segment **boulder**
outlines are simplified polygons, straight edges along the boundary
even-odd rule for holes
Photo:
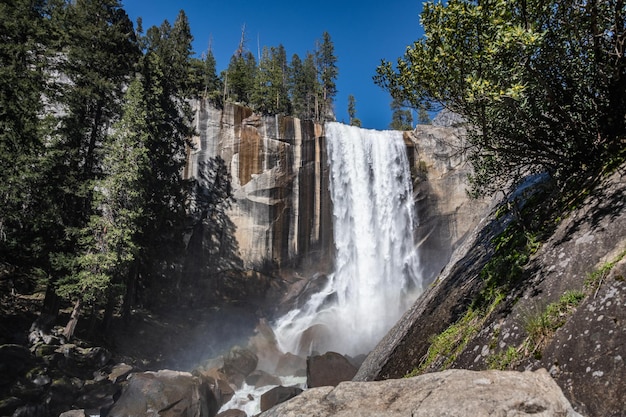
[[[272,389],[261,395],[260,404],[260,408],[262,412],[268,410],[276,405],[284,402],[298,395],[304,391],[300,388],[294,387],[289,387],[279,386]],[[302,416],[307,414],[306,409],[302,409],[300,412]]]
[[[282,376],[289,376],[296,375],[300,374],[305,375],[306,363],[306,359],[302,357],[288,352],[282,355],[278,360],[276,367],[275,374]]]
[[[108,410],[112,407],[121,390],[120,385],[112,384],[107,381],[101,383],[86,385],[81,391],[77,399],[75,400],[74,405],[80,408],[87,409],[103,410],[104,409]]]
[[[216,368],[212,368],[208,369],[197,369],[192,373],[207,384],[208,388],[210,389],[218,404],[218,408],[232,399],[235,392],[235,387],[231,386],[227,379],[226,375]]]
[[[255,353],[248,349],[238,346],[234,346],[227,354],[224,358],[224,364],[221,370],[228,376],[235,374],[240,374],[246,377],[256,369],[258,362],[258,358]]]
[[[35,359],[29,350],[29,349],[23,346],[14,344],[0,345],[0,385],[9,384],[18,375],[30,365],[34,363]]]
[[[581,417],[572,408],[560,389],[545,370],[541,369],[535,372],[451,370],[408,378],[366,382],[343,382],[335,387],[321,387],[310,389],[292,399],[262,413],[260,417],[293,417],[305,415],[309,417],[346,417],[350,416],[371,417],[385,416],[390,417],[410,416],[415,417],[460,416],[482,417],[495,416],[520,416],[531,415],[535,417]]]
[[[134,370],[133,366],[123,363],[115,364],[109,373],[108,378],[112,383],[117,383],[123,380]]]
[[[338,353],[332,352],[328,352],[323,355],[311,356],[307,358],[307,386],[310,388],[324,386],[336,386],[339,382],[351,380],[357,372],[357,368],[344,356]]]
[[[216,401],[208,387],[202,383],[200,378],[192,376],[190,373],[167,370],[163,370],[156,372],[148,372],[133,374],[128,384],[123,391],[121,396],[109,412],[108,417],[145,417],[157,415],[161,417],[209,417],[210,405]]]
[[[245,381],[247,385],[253,386],[257,388],[270,385],[281,385],[281,380],[277,377],[266,372],[261,370],[256,370],[246,377]]]

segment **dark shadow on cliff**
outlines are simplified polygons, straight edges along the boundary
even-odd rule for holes
[[[258,320],[258,305],[261,301],[264,289],[255,278],[245,271],[235,236],[236,228],[227,213],[232,201],[230,175],[222,157],[215,157],[200,163],[192,197],[190,219],[185,254],[178,270],[172,272],[177,278],[173,280],[165,280],[156,287],[151,289],[151,300],[147,310],[135,310],[127,329],[118,329],[116,340],[117,349],[127,355],[145,359],[145,367],[155,369],[167,367],[177,369],[189,369],[207,358],[216,357],[226,349],[246,339],[252,332]]]
[[[582,216],[572,221],[564,235],[563,239],[573,235],[576,231],[580,230],[582,224],[590,224],[594,230],[606,218],[613,218],[619,214],[626,205],[626,192],[623,188],[615,187],[607,193],[608,178],[605,176],[588,181],[571,199],[569,209],[574,209],[583,202],[587,197],[586,190],[591,190],[586,204],[588,208],[586,210],[587,216]],[[626,164],[617,169],[617,173],[623,181],[626,176]],[[562,241],[557,243],[564,243]]]

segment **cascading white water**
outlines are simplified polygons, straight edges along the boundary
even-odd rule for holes
[[[411,179],[405,144],[401,132],[367,130],[336,123],[327,123],[326,138],[330,171],[330,190],[333,203],[334,237],[336,250],[335,269],[324,289],[313,296],[302,308],[293,310],[278,320],[274,327],[279,347],[285,352],[305,355],[315,351],[322,353],[332,351],[355,356],[370,351],[399,318],[422,290],[419,262],[414,243],[414,229],[416,222],[413,206]]]

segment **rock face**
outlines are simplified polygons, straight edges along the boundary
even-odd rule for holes
[[[332,245],[332,236],[325,150],[322,126],[311,121],[301,121],[296,118],[279,116],[263,117],[253,114],[250,109],[227,103],[223,110],[213,108],[204,101],[196,101],[191,103],[195,111],[195,126],[199,136],[192,138],[196,148],[189,155],[186,173],[187,177],[196,177],[203,161],[220,156],[224,160],[231,176],[231,183],[235,202],[228,214],[236,228],[235,235],[240,255],[246,267],[274,266],[279,267],[300,260],[303,255],[317,254],[316,261],[326,259]]]
[[[371,382],[342,382],[336,387],[323,387],[310,389],[296,397],[261,414],[262,417],[293,417],[305,415],[310,417],[341,416],[408,416],[419,417],[456,416],[537,416],[554,417],[579,416],[572,408],[557,385],[545,370],[530,372],[495,371],[477,372],[462,370],[449,370],[444,372],[428,374],[411,378]]]
[[[419,222],[416,239],[419,244],[420,257],[423,268],[423,281],[426,286],[432,282],[447,263],[454,251],[486,215],[491,204],[491,200],[481,199],[470,199],[467,194],[467,175],[472,171],[463,151],[465,130],[459,128],[425,125],[418,125],[414,131],[405,133],[405,137],[412,166],[412,173],[417,215]]]
[[[165,417],[207,417],[215,414],[215,399],[207,386],[200,379],[188,373],[168,370],[162,370],[157,372],[148,372],[133,374],[129,383],[116,403],[108,414],[109,417],[136,417],[154,415]]]
[[[624,283],[626,250],[626,166],[622,167],[596,186],[585,200],[565,218],[560,220],[553,233],[523,267],[520,277],[497,307],[486,316],[477,329],[450,360],[433,362],[422,371],[435,372],[446,367],[479,370],[500,366],[522,370],[547,368],[576,410],[587,416],[626,416],[622,390],[626,383],[625,349],[626,343],[626,287]],[[508,217],[492,215],[477,227],[455,252],[450,262],[439,276],[367,358],[354,380],[363,381],[402,377],[419,366],[431,346],[430,340],[458,321],[485,285],[480,273],[494,251],[493,239],[510,223]],[[528,346],[531,322],[573,290],[583,297],[579,304],[568,313],[559,313],[565,323],[554,332],[545,334]]]
[[[216,157],[223,158],[229,173],[235,202],[227,213],[235,228],[235,235],[238,252],[246,268],[270,267],[274,269],[292,265],[300,267],[310,266],[316,273],[329,273],[332,269],[333,240],[332,229],[332,205],[328,188],[328,171],[324,130],[323,125],[290,117],[276,116],[260,117],[247,108],[227,103],[223,109],[216,109],[204,101],[194,101],[196,135],[193,139],[195,147],[188,156],[186,176],[197,178],[204,162]],[[420,224],[417,238],[423,255],[424,281],[427,285],[446,263],[454,249],[486,212],[487,201],[469,200],[465,192],[465,180],[469,168],[461,151],[463,130],[438,126],[418,126],[414,132],[406,132],[405,139],[413,169],[415,198]]]
[[[316,355],[307,357],[307,387],[311,388],[325,386],[334,386],[343,381],[348,381],[352,379],[358,370],[349,362],[347,358],[342,355],[335,352],[327,352],[322,355]]]

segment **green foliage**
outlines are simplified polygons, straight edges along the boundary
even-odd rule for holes
[[[320,116],[321,120],[334,120],[332,105],[334,98],[337,93],[336,85],[335,81],[338,76],[337,58],[334,51],[334,45],[328,32],[322,33],[322,40],[318,44],[315,53],[318,74],[322,92],[321,101],[321,109]]]
[[[104,303],[111,292],[121,289],[122,280],[138,253],[137,235],[139,231],[139,220],[142,216],[146,198],[142,188],[142,176],[148,167],[147,140],[147,117],[149,113],[143,100],[144,92],[140,79],[136,78],[130,85],[126,93],[122,119],[114,127],[115,132],[104,145],[102,162],[103,178],[97,181],[94,188],[93,213],[88,223],[80,232],[79,249],[72,272],[58,282],[57,293],[65,298],[78,298],[85,303],[92,305]]]
[[[626,104],[625,9],[616,1],[590,3],[577,0],[520,3],[508,0],[471,1],[454,0],[446,2],[425,2],[421,20],[426,35],[413,44],[395,66],[384,61],[377,70],[376,83],[390,91],[395,98],[408,101],[415,107],[425,103],[436,103],[462,115],[470,127],[468,138],[471,148],[470,158],[474,168],[472,187],[481,192],[494,192],[529,172],[545,170],[563,178],[590,170],[596,170],[610,157],[624,150]]]
[[[219,105],[226,99],[254,105],[256,110],[268,114],[295,114],[301,118],[321,120],[328,116],[334,94],[337,71],[332,41],[326,32],[315,53],[308,53],[303,62],[295,55],[290,69],[283,46],[267,48],[258,67],[253,55],[245,49],[245,36],[222,79],[217,75],[215,58],[210,49],[201,59],[193,58],[191,28],[183,10],[172,24],[166,21],[143,32],[140,19],[135,30],[119,0],[7,0],[0,4],[0,195],[0,262],[4,265],[36,271],[46,287],[45,313],[57,314],[61,302],[75,302],[74,323],[82,307],[91,314],[104,305],[108,315],[119,303],[121,294],[131,303],[134,289],[154,284],[156,280],[179,283],[186,232],[206,228],[199,235],[208,237],[212,253],[205,258],[200,271],[239,271],[242,266],[235,245],[223,236],[234,233],[225,213],[230,197],[230,186],[224,180],[229,174],[222,160],[202,166],[201,181],[194,183],[181,177],[193,132],[188,98],[201,97]]]
[[[253,54],[249,51],[238,55],[234,55],[231,60],[227,69],[222,76],[226,89],[226,99],[244,104],[250,104],[252,92],[254,91],[254,84],[257,68],[256,61]]]
[[[548,337],[565,323],[568,315],[580,302],[585,297],[585,293],[578,291],[568,291],[556,302],[549,304],[543,312],[527,317],[524,324],[524,328],[533,344],[537,344],[543,339]]]
[[[616,264],[626,257],[626,249],[619,254],[611,261],[604,263],[601,267],[589,274],[585,282],[585,287],[587,290],[595,292],[599,288],[603,281]]]
[[[430,340],[430,346],[427,353],[418,367],[409,373],[407,377],[415,376],[422,373],[435,364],[438,370],[443,370],[449,368],[454,362],[467,345],[478,333],[491,313],[495,310],[505,297],[500,294],[492,300],[490,304],[483,308],[478,308],[471,307],[466,311],[465,315],[438,335],[433,336]]]
[[[526,233],[520,229],[519,223],[513,223],[506,228],[504,232],[497,236],[492,241],[494,248],[494,254],[490,260],[481,271],[480,276],[484,282],[484,286],[479,297],[474,302],[477,307],[488,303],[500,294],[507,294],[511,287],[518,282],[522,275],[524,265],[528,262],[531,255],[536,252],[539,246],[534,236]]]
[[[0,80],[0,185],[0,258],[15,264],[41,266],[48,261],[38,230],[44,228],[50,219],[45,212],[44,196],[33,191],[38,184],[46,179],[40,171],[24,168],[37,166],[43,143],[42,137],[45,130],[44,122],[38,117],[44,107],[41,97],[45,90],[45,68],[48,58],[47,50],[50,40],[46,35],[50,23],[44,18],[47,13],[45,1],[12,0],[0,3]]]
[[[400,100],[393,99],[390,106],[392,111],[392,121],[389,126],[390,129],[408,131],[413,129],[413,118],[411,110],[406,108]]]
[[[252,93],[252,106],[258,111],[264,114],[291,114],[291,103],[288,95],[289,71],[284,47],[281,45],[277,48],[264,48],[260,62],[256,72],[256,76],[254,84],[255,87]]]
[[[220,106],[222,97],[223,85],[221,80],[218,76],[216,70],[216,61],[211,49],[205,54],[203,54],[203,59],[194,58],[190,58],[189,64],[190,66],[189,83],[190,97],[201,97],[208,100],[214,104]]]
[[[491,355],[487,357],[487,364],[489,369],[493,369],[504,370],[509,369],[515,364],[522,359],[522,355],[519,349],[509,345],[506,349],[496,354]]]
[[[318,104],[319,92],[321,88],[317,79],[317,71],[313,54],[308,53],[304,61],[301,60],[297,54],[293,55],[291,63],[291,77],[290,92],[293,110],[295,116],[306,120],[311,120],[318,119]]]
[[[353,95],[349,95],[348,98],[348,112],[350,123],[348,123],[352,126],[354,126],[361,127],[361,123],[360,119],[356,118],[356,101]]]

